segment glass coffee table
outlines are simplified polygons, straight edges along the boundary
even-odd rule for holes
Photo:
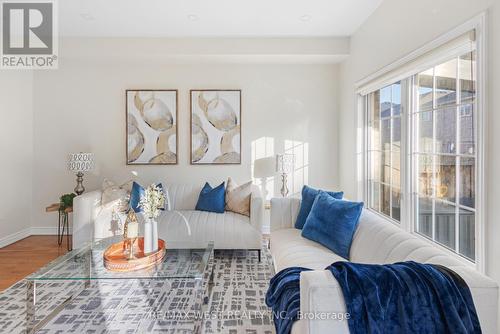
[[[204,248],[189,242],[171,241],[166,241],[166,254],[162,262],[146,269],[128,272],[113,272],[106,269],[103,263],[103,254],[107,247],[122,240],[122,236],[118,236],[92,242],[83,248],[76,249],[62,256],[26,278],[27,282],[27,301],[26,324],[28,333],[33,333],[40,329],[58,314],[76,296],[95,282],[109,282],[135,280],[141,281],[148,280],[157,280],[170,281],[177,280],[190,282],[194,288],[193,293],[195,300],[190,310],[183,310],[184,314],[191,316],[194,323],[194,332],[198,334],[201,330],[204,308],[208,303],[213,283],[213,242],[208,242]],[[36,318],[37,289],[41,289],[44,283],[56,282],[54,281],[81,282],[82,288],[67,297],[47,314],[40,319]]]

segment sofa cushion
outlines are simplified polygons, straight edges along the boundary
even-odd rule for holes
[[[241,214],[246,216],[250,216],[250,204],[252,189],[252,181],[249,181],[241,185],[236,184],[233,180],[229,177],[227,182],[225,204],[225,210]]]
[[[214,241],[214,247],[217,249],[260,249],[261,245],[261,232],[257,230],[250,224],[249,217],[231,212],[227,212],[220,214],[211,212],[192,210],[185,210],[181,211],[165,211],[157,218],[158,226],[158,236],[167,242],[167,249],[169,240],[178,241],[185,241],[190,245],[206,246],[207,241]]]
[[[344,258],[349,260],[349,253],[353,236],[358,224],[360,215],[363,207],[363,202],[353,202],[337,199],[325,192],[320,191],[315,200],[302,231],[302,236],[308,239],[318,242]]]
[[[204,186],[200,192],[197,204],[196,205],[196,210],[203,211],[213,212],[218,213],[224,213],[225,209],[225,182],[214,188],[207,182]]]
[[[270,246],[274,261],[276,272],[288,267],[297,266],[320,270],[337,261],[343,261],[344,259],[327,248],[313,241],[307,239],[301,236],[301,230],[293,228],[277,230],[272,232],[270,240]]]
[[[200,185],[182,184],[166,183],[166,187],[168,191],[170,206],[170,210],[195,210],[196,205],[202,186]]]
[[[302,197],[300,209],[295,223],[295,228],[302,229],[311,210],[314,201],[320,190],[312,188],[306,185],[304,185],[302,189]],[[337,192],[327,191],[327,193],[335,198],[339,199],[343,199],[343,192]]]
[[[114,207],[117,212],[124,212],[128,210],[129,206],[130,194],[133,182],[129,181],[121,185],[115,184],[112,180],[104,179],[102,186],[101,205],[106,205],[109,203],[113,202]]]

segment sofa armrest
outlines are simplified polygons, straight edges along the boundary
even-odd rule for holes
[[[270,231],[272,232],[276,230],[294,227],[295,222],[299,211],[300,207],[301,200],[297,198],[272,198],[270,204],[271,204],[270,217]]]
[[[262,224],[264,212],[264,201],[260,190],[258,186],[253,185],[252,188],[250,208],[250,224],[261,233],[262,231]]]
[[[332,333],[349,334],[348,321],[345,304],[342,291],[338,282],[333,276],[330,271],[325,270],[303,271],[300,277],[300,309],[302,314],[302,318],[305,323],[301,325],[306,328],[305,333]]]
[[[82,247],[87,243],[93,240],[94,226],[94,222],[101,205],[101,197],[102,193],[100,189],[95,191],[87,192],[75,197],[73,203],[73,248],[77,249]]]

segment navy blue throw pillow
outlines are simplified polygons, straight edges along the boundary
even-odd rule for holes
[[[302,189],[302,196],[301,205],[295,224],[295,228],[302,229],[311,210],[314,201],[316,197],[321,190],[315,189],[308,186],[304,185]],[[343,199],[343,192],[337,192],[327,191],[328,194],[337,199]]]
[[[321,244],[344,258],[349,259],[350,249],[353,237],[358,225],[360,216],[363,208],[363,202],[354,202],[336,199],[325,192],[320,191],[314,202],[310,213],[302,230],[303,237],[317,242]]]
[[[145,191],[144,187],[134,181],[132,187],[132,189],[130,195],[130,208],[134,210],[137,213],[142,212],[142,210],[139,206],[140,198],[144,195]],[[161,189],[163,190],[163,187],[161,183],[158,183],[157,186]],[[160,208],[160,210],[164,210],[166,208]],[[165,191],[164,194],[166,196]],[[164,201],[167,202],[167,200]]]
[[[218,213],[224,213],[225,209],[225,182],[214,188],[211,187],[207,181],[202,189],[199,196],[198,201],[196,205],[196,210],[203,211],[213,212]]]

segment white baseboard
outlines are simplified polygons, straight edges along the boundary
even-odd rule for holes
[[[15,233],[9,235],[0,239],[0,248],[2,248],[8,245],[25,238],[31,235],[31,228],[27,228],[22,230]]]
[[[31,227],[30,232],[31,235],[57,235],[57,227]]]
[[[57,235],[58,230],[57,227],[49,226],[51,227],[33,227],[25,229],[9,235],[0,239],[0,248],[2,248],[23,239],[32,235]],[[72,230],[70,228],[70,234],[72,234]]]

